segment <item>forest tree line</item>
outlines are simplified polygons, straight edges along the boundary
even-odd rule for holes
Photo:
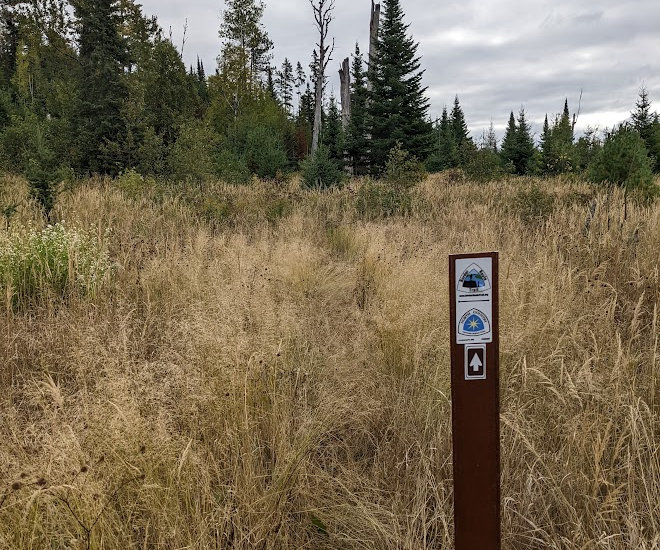
[[[386,0],[367,55],[356,44],[350,65],[350,117],[327,88],[327,74],[335,47],[330,38],[334,6],[333,0],[309,0],[323,38],[306,61],[285,59],[281,67],[273,67],[273,44],[263,23],[264,3],[257,0],[226,0],[219,32],[222,44],[214,70],[209,74],[201,61],[187,68],[181,51],[166,32],[132,0],[0,0],[0,170],[24,174],[47,209],[56,183],[63,179],[91,174],[117,175],[126,171],[178,180],[220,179],[232,183],[248,183],[252,176],[277,179],[301,167],[307,184],[327,186],[340,182],[344,174],[380,176],[396,144],[430,172],[459,168],[472,177],[486,179],[508,174],[548,175],[583,172],[596,180],[652,188],[652,173],[660,171],[660,123],[645,89],[641,91],[630,122],[606,132],[603,139],[593,130],[575,138],[575,122],[566,100],[562,114],[547,119],[537,143],[523,109],[511,116],[501,144],[492,127],[477,140],[470,135],[458,97],[437,122],[430,119],[417,44],[409,33],[400,0]]]

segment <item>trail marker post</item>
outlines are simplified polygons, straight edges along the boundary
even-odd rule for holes
[[[452,416],[455,542],[455,550],[501,550],[500,514],[500,436],[499,413],[499,313],[498,286],[498,252],[478,254],[452,255],[449,260]]]

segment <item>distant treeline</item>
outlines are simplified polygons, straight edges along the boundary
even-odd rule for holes
[[[0,11],[0,170],[25,174],[39,199],[48,209],[54,183],[64,178],[95,173],[114,175],[130,170],[174,180],[216,178],[237,183],[248,182],[252,176],[276,178],[295,170],[310,155],[318,79],[325,91],[325,74],[319,63],[319,52],[314,50],[309,63],[285,61],[280,68],[272,67],[273,44],[261,21],[265,5],[257,0],[227,0],[219,32],[222,42],[216,69],[208,76],[201,60],[191,67],[185,66],[181,50],[165,35],[154,17],[147,17],[133,0],[3,0]],[[374,54],[365,59],[357,44],[351,60],[350,117],[345,118],[334,97],[323,98],[320,150],[314,155],[318,174],[333,174],[316,178],[320,185],[338,181],[337,172],[379,175],[397,142],[431,171],[460,168],[475,178],[492,178],[504,174],[556,174],[588,171],[592,178],[621,184],[652,185],[652,172],[660,170],[660,123],[646,92],[642,89],[630,123],[611,130],[601,139],[591,130],[577,140],[567,102],[561,115],[546,121],[539,143],[535,143],[524,110],[511,115],[503,141],[499,144],[492,127],[477,140],[470,137],[459,100],[435,122],[430,120],[416,43],[409,35],[399,0],[385,0]]]

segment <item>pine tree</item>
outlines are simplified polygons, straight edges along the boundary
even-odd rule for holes
[[[370,126],[370,131],[372,138],[370,154],[371,169],[378,173],[385,165],[390,150],[399,142],[412,154],[422,161],[426,160],[433,149],[434,139],[432,127],[427,118],[429,103],[425,95],[426,88],[421,87],[423,72],[420,68],[420,60],[417,56],[418,44],[407,34],[408,26],[403,22],[404,14],[399,0],[385,0],[384,15],[381,19],[377,50],[374,61],[373,74],[373,89],[368,103]]]
[[[361,175],[366,173],[366,166],[369,142],[367,126],[367,97],[366,76],[364,68],[364,60],[357,43],[353,57],[351,91],[351,114],[347,131],[346,142],[346,149],[351,160],[354,175]]]
[[[81,67],[80,98],[81,103],[78,133],[79,138],[78,145],[82,160],[81,168],[95,172],[116,174],[123,168],[119,144],[124,126],[121,111],[127,92],[123,77],[123,69],[128,61],[128,52],[126,44],[118,32],[118,15],[116,3],[112,0],[76,0],[74,6],[79,28],[79,58]]]

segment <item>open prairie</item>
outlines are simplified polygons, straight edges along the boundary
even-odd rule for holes
[[[61,192],[52,217],[56,227],[46,230],[21,180],[7,177],[0,183],[0,205],[19,205],[5,212],[0,235],[1,312],[0,342],[0,549],[337,549],[412,550],[452,548],[452,488],[447,255],[456,252],[500,250],[502,483],[503,545],[505,549],[648,550],[660,548],[660,327],[660,202],[648,207],[625,198],[622,192],[567,181],[522,179],[486,184],[457,181],[449,174],[433,176],[397,202],[369,182],[330,192],[301,191],[297,184],[174,188],[130,174],[115,181],[94,179]]]

